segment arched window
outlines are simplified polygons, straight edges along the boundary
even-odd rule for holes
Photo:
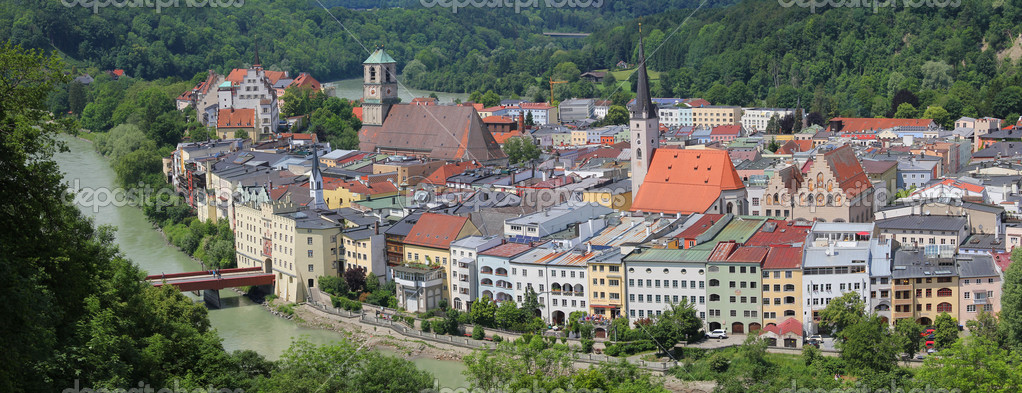
[[[642,160],[642,152],[641,148],[637,148],[636,151],[636,159],[638,160]]]
[[[829,194],[827,196],[827,206],[833,206],[833,196]]]
[[[821,192],[819,195],[818,193],[816,198],[817,206],[823,206],[824,204],[824,196]]]
[[[726,208],[726,213],[730,214],[733,213],[733,204],[732,202],[728,202]]]
[[[952,312],[952,306],[951,304],[947,302],[942,302],[944,303],[939,303],[937,306],[937,312],[948,312],[948,313]]]
[[[574,291],[579,294],[583,293],[584,291],[583,286],[580,284],[576,284],[574,287]]]
[[[719,281],[716,279],[712,279],[710,280],[708,285],[711,287],[715,287],[719,286]]]
[[[556,292],[560,292],[561,290],[561,285],[558,283],[553,283],[551,286],[551,290]]]
[[[780,204],[781,200],[780,202],[779,194],[777,193],[776,192],[773,196],[774,205],[775,204]]]
[[[784,286],[784,291],[794,291],[795,289],[794,285],[792,284],[787,284],[785,285]]]
[[[718,272],[719,271],[719,267],[717,266],[710,266],[709,268],[709,272],[714,273]]]
[[[948,297],[952,296],[952,290],[949,288],[942,288],[937,291],[937,296],[940,297]]]
[[[720,296],[717,294],[712,294],[709,296],[709,300],[712,301],[720,301]]]
[[[793,310],[785,310],[783,315],[786,317],[794,317],[795,315],[795,311]]]
[[[819,172],[817,176],[817,180],[816,185],[818,188],[823,188],[824,186],[824,176],[822,172]]]
[[[376,82],[377,80],[377,72],[375,67],[370,67],[370,82]]]

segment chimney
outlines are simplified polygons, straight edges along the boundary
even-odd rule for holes
[[[374,229],[375,235],[379,235],[379,222],[377,221],[375,222],[374,223]]]

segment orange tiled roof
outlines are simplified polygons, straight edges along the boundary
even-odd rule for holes
[[[361,107],[354,107],[353,106],[352,111],[355,117],[361,122],[363,119],[363,108]]]
[[[707,230],[715,223],[720,221],[724,214],[705,214],[696,222],[674,237],[676,238],[687,239],[693,239],[704,233]]]
[[[691,213],[705,213],[720,196],[722,191],[742,189],[745,187],[732,163],[728,152],[724,150],[703,150],[661,149],[655,154],[643,183],[640,187],[632,206],[633,211],[692,214]]]
[[[220,109],[218,113],[217,122],[217,128],[247,128],[254,127],[255,109]]]
[[[358,181],[348,181],[332,178],[324,181],[324,189],[334,190],[338,188],[342,188],[356,194],[368,196],[398,192],[397,186],[388,181],[382,181],[364,184]]]
[[[423,213],[403,241],[406,244],[437,248],[449,248],[451,242],[459,240],[456,238],[468,220],[466,217],[448,215],[432,213]]]
[[[763,328],[759,333],[771,332],[780,335],[784,335],[789,333],[793,333],[799,336],[802,336],[802,325],[795,317],[790,317],[777,325],[770,324]]]
[[[310,88],[314,90],[321,90],[322,88],[320,82],[318,81],[309,74],[303,72],[296,78],[292,82],[288,87],[306,87]],[[267,74],[269,77],[269,70]]]
[[[797,269],[801,267],[802,255],[803,250],[802,247],[796,247],[780,246],[778,247],[771,247],[769,252],[763,263],[762,269]]]
[[[872,185],[850,145],[845,145],[841,147],[825,153],[824,157],[835,176],[839,186],[845,191],[849,198],[855,197],[860,192],[872,187]]]
[[[508,132],[503,132],[491,133],[497,144],[503,144],[509,139],[513,137],[518,137],[524,135],[517,130],[515,130]]]
[[[516,122],[509,117],[505,116],[500,116],[492,115],[483,118],[482,121],[488,124],[512,124]]]
[[[788,245],[798,243],[804,243],[808,235],[811,225],[797,225],[784,220],[777,220],[769,219],[767,223],[759,228],[745,243],[746,246],[757,246]]]
[[[447,179],[455,175],[463,173],[467,170],[481,167],[482,166],[473,161],[465,161],[451,164],[447,164],[441,167],[436,170],[426,178],[426,183],[433,185],[442,185],[446,184]]]
[[[915,193],[919,193],[925,190],[931,189],[940,185],[956,188],[964,189],[964,190],[975,193],[983,193],[985,189],[983,186],[978,185],[970,183],[960,181],[956,179],[945,179],[940,182],[920,190]]]

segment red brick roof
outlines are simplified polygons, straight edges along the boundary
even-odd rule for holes
[[[632,206],[632,211],[692,214],[691,213],[705,213],[720,196],[722,191],[742,189],[745,187],[734,167],[727,151],[721,150],[703,150],[661,149],[655,154],[643,183],[639,189]]]
[[[464,217],[432,213],[424,213],[420,217],[416,224],[412,227],[409,233],[404,240],[405,244],[415,245],[436,248],[449,248],[451,243],[457,240],[457,236],[461,231],[469,218]]]
[[[482,118],[483,122],[489,124],[512,124],[516,122],[509,117],[492,115]]]
[[[845,118],[839,117],[831,119],[832,123],[836,121],[841,122],[842,126],[840,130],[832,130],[829,125],[827,130],[833,132],[840,132],[845,133],[871,130],[876,131],[896,127],[926,127],[934,122],[930,119],[901,119],[879,118]]]
[[[769,252],[763,263],[762,269],[800,269],[802,260],[802,247],[795,247],[779,246],[777,247],[771,247]]]
[[[715,262],[720,262],[727,261],[730,256],[739,248],[738,244],[734,242],[719,242],[709,256],[708,261]]]
[[[710,135],[724,135],[728,136],[733,135],[740,135],[741,131],[741,125],[721,125],[712,128]]]
[[[723,216],[722,214],[705,214],[700,219],[677,235],[674,237],[681,239],[694,239],[705,232],[715,223],[720,221]]]
[[[711,104],[710,102],[704,99],[700,98],[695,98],[687,101],[684,103],[692,107],[710,106]]]
[[[361,107],[354,107],[353,106],[352,111],[355,117],[361,122],[363,119],[363,108]]]
[[[449,177],[463,173],[467,170],[481,167],[482,166],[474,161],[465,161],[456,163],[448,164],[441,167],[436,170],[426,178],[426,183],[433,185],[445,185]]]
[[[873,186],[856,156],[850,145],[845,145],[824,154],[824,157],[835,176],[839,186],[845,191],[849,198],[855,197],[859,193]]]
[[[254,127],[255,109],[220,109],[218,113],[217,122],[217,128],[249,128]]]
[[[519,243],[506,243],[501,245],[500,245],[479,253],[479,255],[493,256],[497,257],[510,258],[526,252],[534,248],[532,245]]]
[[[789,140],[780,147],[776,152],[778,154],[792,154],[798,152],[803,152],[811,150],[813,146],[813,140]]]
[[[495,141],[499,144],[503,144],[507,142],[510,138],[523,136],[523,134],[517,130],[514,130],[509,132],[499,132],[491,133]]]
[[[768,251],[767,247],[754,247],[744,246],[739,248],[728,258],[728,262],[743,263],[752,263],[761,264],[767,256]]]
[[[778,335],[784,335],[789,333],[793,333],[799,336],[802,336],[803,329],[801,324],[795,317],[790,317],[777,325],[768,325],[761,330],[760,334],[764,333],[769,331]]]
[[[746,241],[745,245],[752,246],[788,245],[796,243],[804,243],[808,234],[811,229],[811,224],[807,225],[798,225],[782,220],[776,220],[770,219],[763,225]]]
[[[319,81],[318,81],[309,74],[303,72],[296,78],[292,82],[288,87],[305,87],[310,88],[314,90],[322,90],[322,87]]]

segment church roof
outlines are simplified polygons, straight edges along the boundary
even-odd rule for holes
[[[505,155],[474,109],[467,106],[431,106],[399,104],[392,106],[382,126],[364,126],[359,133],[360,151],[385,151],[411,155],[425,155],[435,159],[456,160],[478,160],[482,161],[503,158]]]
[[[396,63],[396,61],[381,48],[373,52],[362,64],[375,64],[392,63]]]
[[[635,103],[631,109],[632,118],[648,119],[658,116],[657,107],[653,102],[650,95],[649,86],[644,54],[644,47],[642,39],[640,34],[638,59],[639,61]]]
[[[693,213],[705,213],[720,196],[722,191],[743,189],[745,186],[732,163],[728,152],[723,150],[700,150],[662,149],[656,150],[647,174],[632,205],[632,211],[692,214]]]

